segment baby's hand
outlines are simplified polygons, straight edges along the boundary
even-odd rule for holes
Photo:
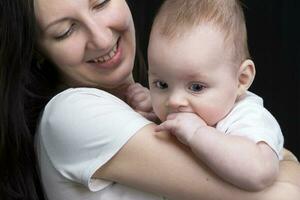
[[[134,83],[128,87],[126,95],[126,100],[129,105],[134,109],[138,111],[147,112],[151,111],[152,109],[150,94],[149,90],[138,83]]]
[[[167,120],[156,127],[156,131],[164,131],[162,130],[168,131],[177,137],[179,141],[180,141],[184,144],[189,145],[190,141],[193,136],[197,131],[199,128],[206,127],[207,125],[199,116],[193,113],[173,113],[169,115],[168,114]]]
[[[157,118],[153,111],[151,101],[150,93],[148,88],[144,87],[140,84],[139,83],[135,83],[135,84],[130,85],[127,90],[126,97],[126,102],[134,109],[146,118],[152,121],[157,121]]]

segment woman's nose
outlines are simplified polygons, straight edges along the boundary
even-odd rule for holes
[[[113,34],[111,28],[105,25],[106,24],[99,23],[98,24],[96,20],[92,20],[88,25],[89,36],[88,41],[87,47],[90,49],[99,50],[103,49],[107,49],[112,48],[113,44]]]

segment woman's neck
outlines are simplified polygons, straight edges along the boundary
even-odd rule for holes
[[[125,82],[115,88],[110,89],[106,89],[106,91],[119,98],[126,102],[126,98],[127,90],[130,85],[134,84],[135,81],[134,80],[132,74]]]
[[[135,83],[135,82],[132,75],[130,75],[125,81],[114,88],[98,88],[104,90],[121,99],[126,102],[126,96],[127,90],[129,86]],[[62,91],[71,87],[84,87],[82,84],[82,86],[74,84],[69,84],[61,82],[58,86],[57,91]],[[92,86],[88,86],[86,87],[90,87]]]

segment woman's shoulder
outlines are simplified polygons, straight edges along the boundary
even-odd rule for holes
[[[95,127],[102,127],[106,124],[111,123],[111,121],[117,121],[121,118],[129,119],[130,118],[136,118],[137,113],[129,106],[125,102],[105,91],[93,88],[70,88],[58,94],[51,99],[45,107],[40,119],[39,128],[43,130],[51,130],[51,132],[56,134],[68,132],[71,130],[74,132],[80,130],[86,130],[95,129]]]
[[[52,98],[47,105],[52,104],[68,101],[84,100],[86,99],[91,100],[96,97],[98,99],[103,99],[101,100],[109,99],[110,101],[113,100],[120,103],[121,102],[125,103],[124,102],[115,96],[103,90],[95,88],[79,87],[81,88],[70,88],[63,91],[59,93]]]
[[[41,117],[37,132],[38,141],[37,144],[44,149],[44,151],[56,171],[67,180],[81,183],[91,188],[100,187],[98,183],[92,182],[91,178],[95,171],[103,165],[114,156],[139,129],[150,123],[121,100],[106,92],[101,90],[90,88],[67,89],[53,97],[46,107]]]
[[[39,127],[43,130],[52,130],[51,132],[58,134],[61,132],[65,133],[67,128],[67,132],[76,132],[79,130],[92,130],[93,132],[97,129],[107,129],[108,132],[113,131],[116,127],[123,126],[128,126],[133,123],[142,124],[148,123],[149,122],[136,112],[128,105],[125,102],[105,91],[93,88],[70,88],[58,94],[51,99],[45,107],[40,120]],[[116,126],[116,122],[118,122],[118,126]]]
[[[103,90],[95,88],[70,88],[61,92],[56,95],[49,101],[45,107],[44,112],[45,113],[53,112],[57,113],[58,112],[64,112],[64,113],[69,111],[73,113],[79,111],[84,108],[90,107],[93,105],[97,106],[95,108],[99,106],[117,105],[125,107],[130,108],[126,103],[117,97]]]

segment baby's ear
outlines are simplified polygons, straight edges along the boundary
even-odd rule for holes
[[[255,66],[253,61],[249,59],[243,61],[239,68],[239,81],[238,94],[239,96],[245,93],[251,85],[254,79],[256,71],[255,70]]]

